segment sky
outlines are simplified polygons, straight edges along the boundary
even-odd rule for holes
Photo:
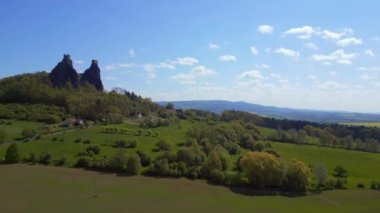
[[[76,70],[82,72],[89,67],[92,59],[98,59],[104,86],[107,90],[120,87],[156,101],[191,100],[221,100],[242,101],[266,105],[306,109],[337,110],[363,112],[380,112],[380,12],[380,1],[357,1],[337,0],[299,1],[271,0],[261,1],[171,0],[124,0],[114,1],[98,0],[64,1],[36,0],[32,1],[2,0],[0,6],[0,78],[28,72],[45,70],[50,72],[66,53],[70,54]]]

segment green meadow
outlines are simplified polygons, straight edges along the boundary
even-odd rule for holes
[[[278,212],[291,213],[321,213],[339,212],[352,213],[359,212],[363,213],[377,212],[380,208],[380,191],[364,189],[341,190],[327,191],[322,193],[299,197],[271,196],[249,196],[236,193],[226,187],[210,185],[201,180],[175,179],[134,176],[122,177],[114,175],[76,169],[47,166],[34,166],[22,164],[0,166],[0,204],[2,212],[105,212],[109,211],[116,212],[265,212],[274,213]]]

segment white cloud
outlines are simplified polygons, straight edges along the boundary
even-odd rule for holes
[[[337,40],[346,35],[347,33],[346,31],[342,32],[333,32],[329,30],[324,30],[320,32],[320,36],[324,39],[327,40]]]
[[[265,69],[269,69],[271,67],[267,64],[261,64],[261,67]]]
[[[250,49],[252,54],[254,55],[258,55],[259,52],[257,48],[253,46],[251,46]]]
[[[237,61],[237,58],[235,56],[231,55],[223,55],[219,57],[219,60],[222,61]]]
[[[178,58],[174,61],[171,63],[176,64],[183,65],[192,66],[199,63],[198,59],[191,57],[181,57],[183,58]]]
[[[312,35],[312,34],[316,32],[316,31],[313,27],[309,26],[305,26],[297,28],[292,28],[286,31],[285,34],[292,35],[298,35],[296,36],[300,39],[309,39]]]
[[[171,79],[178,82],[182,84],[196,84],[196,79],[200,77],[207,76],[215,74],[216,73],[212,70],[203,66],[198,66],[193,68],[192,68],[190,72],[188,73],[180,73],[171,77]]]
[[[309,75],[308,77],[309,79],[313,79],[313,80],[318,78],[314,75]]]
[[[300,55],[300,53],[296,51],[289,49],[287,49],[282,47],[280,48],[279,48],[274,51],[275,53],[283,55],[289,57],[295,58],[295,59],[299,57]]]
[[[122,63],[117,65],[120,67],[123,68],[130,68],[136,66],[132,63]]]
[[[237,76],[237,79],[242,80],[260,80],[265,78],[261,75],[260,71],[256,70],[250,70],[252,71],[247,71],[242,73]]]
[[[129,56],[132,58],[136,56],[136,54],[134,50],[135,49],[130,49],[129,52]]]
[[[328,82],[321,83],[318,87],[325,90],[338,89],[344,89],[348,88],[348,85],[344,84],[334,81],[326,81]]]
[[[274,29],[274,27],[270,25],[261,25],[259,26],[258,27],[258,31],[263,34],[269,34],[273,33]]]
[[[367,49],[364,51],[364,55],[370,56],[371,57],[375,57],[375,55],[371,49]]]
[[[219,49],[220,47],[220,45],[215,43],[210,43],[208,47],[210,48],[208,49]]]
[[[341,47],[347,47],[353,45],[360,45],[364,42],[362,40],[354,37],[352,37],[343,39],[337,41],[336,44]]]
[[[281,75],[275,73],[271,73],[270,76],[271,78],[280,79],[281,77]]]
[[[355,53],[345,53],[344,50],[340,49],[333,52],[328,55],[320,54],[315,54],[311,56],[311,59],[315,61],[324,62],[335,62],[341,64],[352,64],[352,60],[356,58],[359,55]]]
[[[310,43],[305,43],[304,46],[308,48],[313,50],[317,50],[318,48],[318,46],[312,42],[308,42]]]

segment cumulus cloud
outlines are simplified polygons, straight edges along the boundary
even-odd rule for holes
[[[110,70],[108,71],[114,70],[125,69],[135,67],[136,65],[132,63],[118,63],[120,64],[111,63],[113,64],[109,64],[105,66],[105,70]]]
[[[304,27],[292,28],[290,29],[285,32],[285,34],[290,35],[295,35],[300,39],[309,39],[312,35],[312,34],[316,32],[316,31],[313,27],[309,26],[302,26]]]
[[[192,68],[190,72],[186,73],[180,73],[171,77],[171,79],[182,84],[195,84],[197,79],[197,78],[205,76],[207,76],[215,74],[215,72],[211,69],[207,68],[203,66],[199,66]]]
[[[315,61],[324,62],[335,62],[341,64],[352,64],[352,60],[356,58],[359,55],[355,53],[345,53],[345,51],[341,49],[339,49],[327,55],[321,54],[315,54],[311,56],[311,59]]]
[[[215,43],[210,43],[208,47],[210,48],[208,49],[219,49],[220,47],[220,45]]]
[[[275,53],[283,55],[289,57],[295,58],[295,59],[299,57],[300,55],[300,53],[296,51],[289,49],[281,47],[282,48],[279,48],[274,51]]]
[[[237,61],[237,58],[235,56],[231,55],[223,55],[218,58],[220,59],[218,60],[227,62],[230,61]]]
[[[274,27],[270,25],[261,25],[259,26],[258,27],[258,31],[263,34],[269,34],[273,33],[274,29]]]
[[[178,58],[174,61],[171,63],[176,64],[183,65],[192,66],[199,63],[198,59],[191,57],[180,57],[182,58]]]
[[[322,38],[326,40],[338,40],[345,36],[349,34],[352,34],[352,29],[347,28],[340,32],[335,32],[328,30],[324,30],[320,32],[319,33],[321,37]]]
[[[367,49],[364,51],[364,55],[372,57],[375,57],[375,55],[371,49]]]
[[[354,37],[348,37],[350,38],[345,38],[337,41],[336,44],[341,47],[347,47],[353,45],[360,45],[364,42],[362,40]]]
[[[252,71],[247,71],[242,73],[237,76],[237,79],[240,80],[261,80],[265,78],[261,75],[260,71],[256,70],[250,70]]]
[[[252,54],[254,55],[258,55],[259,52],[257,48],[253,46],[251,46],[250,49]]]

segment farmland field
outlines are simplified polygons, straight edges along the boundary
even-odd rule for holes
[[[248,196],[235,193],[226,187],[210,185],[200,180],[193,181],[185,179],[152,178],[139,176],[127,177],[120,177],[113,174],[104,174],[76,169],[43,166],[17,165],[0,165],[0,172],[0,205],[3,212],[104,212],[112,209],[112,212],[231,212],[300,212],[377,212],[380,208],[380,191],[372,191],[364,189],[327,191],[320,194],[301,197],[267,196]]]

